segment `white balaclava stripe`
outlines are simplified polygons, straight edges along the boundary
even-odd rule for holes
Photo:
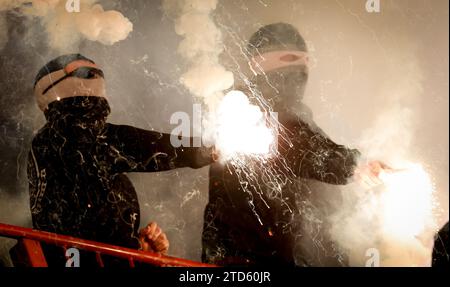
[[[104,77],[99,77],[90,79],[80,78],[73,76],[68,77],[56,84],[55,83],[68,75],[74,70],[81,67],[85,67],[98,68],[95,64],[82,60],[71,62],[67,67],[48,74],[41,78],[35,85],[34,92],[38,106],[42,111],[46,110],[51,102],[58,101],[62,99],[79,96],[87,96],[106,97],[106,91]],[[49,89],[48,88],[54,83],[55,85]]]
[[[308,67],[309,61],[309,57],[307,52],[291,50],[279,50],[277,51],[273,51],[261,54],[257,56],[253,57],[250,64],[253,71],[257,74],[263,74],[275,70],[289,66],[296,66],[300,65],[303,66]]]
[[[297,29],[297,28],[290,24],[280,22],[267,25],[262,27],[251,36],[247,49],[251,56],[250,67],[255,74],[262,74],[290,66],[301,66],[306,67],[305,71],[308,71],[309,59],[307,46],[305,41]]]

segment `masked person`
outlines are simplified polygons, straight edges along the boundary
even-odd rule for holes
[[[206,262],[228,265],[243,265],[260,264],[267,265],[306,266],[319,265],[317,261],[323,242],[312,233],[321,226],[312,221],[321,219],[311,218],[318,207],[308,205],[308,197],[318,191],[306,184],[305,180],[337,185],[347,184],[356,174],[373,185],[377,179],[377,173],[386,166],[379,162],[374,162],[363,168],[356,168],[360,155],[358,151],[335,143],[314,123],[310,109],[301,102],[308,77],[308,60],[307,47],[303,38],[293,26],[285,23],[278,23],[263,27],[251,37],[248,49],[252,55],[252,68],[256,73],[250,86],[260,94],[277,115],[288,141],[280,137],[278,143],[279,157],[262,166],[254,168],[252,176],[256,181],[251,182],[239,177],[240,171],[230,164],[214,163],[210,168],[209,202],[205,208],[203,233],[202,237],[203,249],[202,259]],[[280,191],[274,197],[273,186],[267,180],[267,170],[276,171],[268,177],[287,177]],[[253,93],[245,91],[251,98]],[[287,164],[279,164],[280,160]]]
[[[35,81],[34,90],[39,108],[44,112],[47,122],[34,137],[28,160],[28,169],[30,200],[33,227],[40,230],[132,248],[140,248],[164,253],[168,247],[168,240],[156,223],[151,223],[139,232],[140,212],[137,194],[126,173],[131,172],[156,172],[186,167],[199,168],[212,163],[212,149],[201,147],[184,147],[174,148],[170,141],[170,135],[129,126],[112,124],[105,122],[111,110],[105,92],[105,81],[103,72],[93,61],[79,54],[72,54],[58,57],[47,64],[39,71]],[[48,252],[50,260],[52,255],[57,252]]]

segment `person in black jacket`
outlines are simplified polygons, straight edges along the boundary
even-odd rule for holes
[[[262,27],[250,39],[248,49],[252,55],[252,69],[256,75],[252,80],[252,92],[245,91],[247,95],[257,103],[253,93],[260,93],[272,110],[278,113],[278,119],[283,131],[278,141],[278,155],[265,163],[251,162],[244,169],[251,170],[252,177],[244,176],[241,167],[237,168],[229,163],[224,164],[216,163],[210,166],[209,201],[205,209],[202,241],[203,245],[202,261],[206,262],[227,265],[250,265],[255,264],[281,266],[308,266],[317,265],[318,250],[322,247],[323,242],[313,234],[308,234],[316,231],[322,219],[313,217],[319,207],[308,204],[310,194],[319,192],[304,181],[307,180],[335,185],[346,185],[356,173],[370,184],[377,182],[377,173],[386,166],[379,162],[374,162],[364,168],[357,169],[360,152],[335,143],[313,122],[311,110],[302,103],[302,99],[308,77],[308,57],[306,43],[297,30],[291,24],[279,23]],[[320,222],[305,228],[305,223],[315,223],[314,219]],[[306,240],[311,240],[310,244],[304,244]]]
[[[170,135],[129,126],[106,123],[111,108],[105,96],[105,84],[103,72],[93,61],[79,54],[72,54],[59,57],[51,61],[40,70],[36,78],[34,90],[38,105],[45,115],[47,122],[34,137],[28,159],[29,190],[33,227],[37,229],[126,247],[165,252],[169,246],[165,235],[155,223],[151,223],[139,233],[140,211],[136,192],[126,173],[131,172],[156,172],[186,167],[199,168],[212,163],[212,148],[198,147],[184,147],[174,148],[170,141]]]
[[[432,254],[432,267],[442,268],[446,268],[450,267],[450,257],[449,253],[450,249],[449,234],[449,223],[447,222],[438,232],[435,237],[433,249]]]

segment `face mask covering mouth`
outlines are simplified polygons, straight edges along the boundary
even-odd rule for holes
[[[271,94],[277,95],[281,100],[289,98],[295,99],[296,101],[300,101],[303,97],[308,78],[308,71],[307,67],[303,66],[289,66],[275,70],[269,72],[264,75],[258,75],[258,86],[264,90],[264,92],[268,92]]]

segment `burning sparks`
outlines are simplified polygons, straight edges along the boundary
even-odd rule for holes
[[[401,165],[402,169],[380,171],[379,178],[382,184],[371,190],[363,190],[357,188],[350,190],[349,199],[340,211],[332,216],[332,237],[349,253],[352,265],[361,266],[367,266],[367,256],[365,252],[370,248],[376,248],[380,254],[380,266],[430,266],[432,242],[436,227],[435,215],[436,202],[434,196],[435,189],[430,177],[421,165],[397,159],[397,167]]]
[[[223,159],[226,160],[234,158],[240,155],[253,155],[262,156],[269,155],[271,148],[275,142],[275,131],[267,125],[264,114],[257,105],[252,105],[246,95],[239,91],[231,91],[225,95],[218,108],[217,121],[216,146],[221,153]]]
[[[381,172],[380,179],[384,182],[386,189],[381,198],[383,209],[382,221],[385,233],[400,238],[409,238],[421,235],[425,231],[432,225],[433,219],[433,187],[429,177],[420,164],[413,164],[407,169],[395,173]]]

